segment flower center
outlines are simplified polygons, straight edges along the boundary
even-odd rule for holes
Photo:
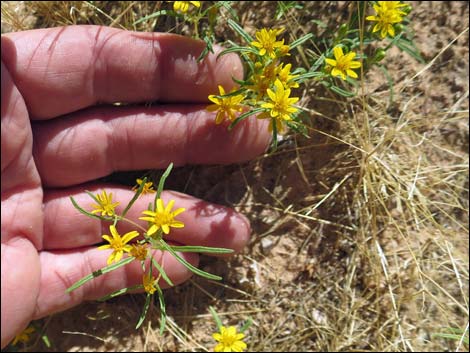
[[[226,333],[226,334],[223,335],[222,338],[221,342],[226,346],[232,346],[236,341],[236,337],[232,335],[230,335]]]
[[[161,226],[166,224],[170,225],[173,221],[173,217],[171,214],[167,213],[157,213],[155,216],[155,223],[157,226]]]
[[[120,237],[117,239],[113,239],[111,242],[111,247],[117,251],[123,251],[124,245],[121,238]]]

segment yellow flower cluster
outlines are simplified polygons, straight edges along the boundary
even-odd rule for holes
[[[292,65],[280,62],[281,58],[289,55],[290,47],[284,43],[284,39],[279,40],[278,36],[284,32],[284,28],[276,29],[270,29],[264,28],[256,32],[255,36],[256,40],[252,40],[247,50],[251,53],[251,69],[247,78],[242,84],[240,89],[226,94],[223,87],[219,85],[219,95],[209,95],[209,100],[215,104],[207,106],[207,111],[217,112],[215,121],[217,125],[227,119],[233,123],[239,114],[248,109],[259,109],[258,119],[270,119],[269,130],[281,133],[285,131],[286,122],[291,121],[299,109],[293,105],[298,102],[299,97],[291,97],[291,89],[299,87],[297,80],[298,75],[291,73]]]
[[[376,15],[366,17],[366,20],[377,22],[374,26],[372,30],[373,33],[380,31],[381,38],[385,38],[387,34],[394,38],[395,32],[394,25],[398,23],[402,22],[403,18],[407,13],[401,10],[401,8],[409,6],[398,1],[378,1],[378,3],[373,5]]]
[[[160,324],[160,332],[164,330],[166,319],[165,303],[160,283],[164,281],[168,286],[174,286],[170,274],[166,274],[164,261],[166,253],[190,271],[200,276],[213,280],[221,280],[222,277],[209,273],[194,266],[178,253],[183,252],[225,254],[232,253],[233,249],[206,246],[190,245],[172,245],[165,237],[175,229],[183,228],[185,224],[179,218],[186,208],[175,208],[175,200],[168,200],[167,204],[161,196],[165,181],[174,167],[171,162],[159,179],[157,190],[153,190],[153,183],[147,182],[147,178],[137,179],[138,186],[133,186],[134,194],[129,200],[126,206],[121,209],[115,209],[120,202],[113,202],[112,194],[103,189],[97,194],[85,191],[95,201],[88,210],[79,206],[72,196],[70,198],[75,208],[81,213],[100,222],[109,222],[109,233],[101,236],[105,243],[101,245],[97,249],[107,251],[106,266],[85,276],[66,289],[66,293],[70,293],[94,278],[132,263],[138,262],[137,268],[142,268],[142,275],[140,284],[132,284],[128,287],[119,289],[100,299],[105,300],[136,290],[141,290],[147,294],[143,310],[136,327],[139,328],[143,323],[148,312],[149,306],[153,302],[152,296],[157,296],[160,304],[161,319]],[[146,208],[140,211],[141,217],[136,216],[139,220],[128,218],[127,213],[136,203],[141,195],[147,193],[154,193],[153,202],[145,203]],[[25,331],[22,335],[17,337],[15,343],[19,341],[25,341],[29,332]],[[124,232],[120,222],[126,223],[127,228]]]
[[[110,235],[106,234],[101,236],[108,244],[99,246],[98,249],[103,250],[112,250],[107,260],[107,265],[119,262],[127,252],[130,256],[139,261],[145,261],[147,258],[149,245],[141,242],[133,244],[128,244],[140,235],[139,231],[133,230],[122,235],[118,231],[115,225],[113,224],[109,226]],[[142,228],[145,237],[151,237],[155,239],[161,238],[161,233],[169,234],[171,228],[184,228],[184,223],[175,219],[180,214],[186,210],[183,208],[172,210],[175,200],[170,200],[165,208],[164,202],[161,198],[157,198],[155,203],[156,207],[156,211],[146,210],[142,212],[143,216],[138,218],[148,222],[148,229]],[[112,201],[112,193],[107,193],[104,189],[100,194],[96,194],[93,198],[98,203],[91,206],[95,209],[89,212],[92,214],[101,214],[104,218],[105,216],[112,217],[116,220],[127,220],[116,213],[116,206],[120,203]],[[155,292],[154,280],[150,279],[150,274],[144,274],[143,281],[143,288],[147,293],[152,294]],[[140,194],[155,193],[152,182],[145,182],[142,187],[143,180],[137,179],[138,186],[142,188]],[[135,187],[131,190],[137,191],[139,187]],[[136,225],[133,221],[132,224]]]

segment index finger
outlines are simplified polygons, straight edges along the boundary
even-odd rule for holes
[[[173,102],[206,102],[209,94],[217,93],[219,84],[229,89],[235,85],[231,77],[241,79],[243,71],[238,55],[232,54],[225,55],[217,59],[217,53],[211,53],[202,61],[198,63],[197,59],[206,46],[204,42],[174,34],[125,31],[108,27],[94,26],[69,26],[62,27],[19,32],[2,35],[2,58],[24,98],[33,119],[46,119],[79,110],[97,103],[158,101]]]

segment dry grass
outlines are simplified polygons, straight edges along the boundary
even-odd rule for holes
[[[117,350],[198,351],[211,350],[214,324],[207,308],[212,304],[226,324],[237,324],[251,315],[254,323],[248,332],[247,342],[251,351],[329,351],[352,350],[379,351],[462,351],[468,348],[462,342],[433,336],[450,328],[468,329],[469,246],[468,239],[468,83],[455,91],[444,78],[454,67],[448,50],[453,50],[455,60],[463,60],[468,80],[468,4],[461,3],[463,27],[447,35],[441,47],[431,51],[426,65],[419,65],[397,52],[389,58],[392,77],[395,81],[393,103],[383,75],[374,71],[363,79],[357,96],[352,99],[339,98],[311,83],[303,87],[301,104],[310,112],[309,139],[293,134],[287,135],[276,152],[237,166],[186,167],[176,170],[168,186],[213,201],[233,206],[251,219],[254,235],[248,249],[230,261],[203,259],[201,266],[225,277],[220,284],[195,277],[185,285],[166,291],[169,319],[167,332],[159,337],[157,320],[148,321],[144,329],[133,333],[130,323],[137,321],[143,301],[139,295],[114,300],[106,304],[86,304],[65,314],[44,320],[43,324],[53,343],[52,350]],[[136,27],[132,23],[158,9],[162,2],[65,2],[28,2],[2,3],[2,31],[82,23],[100,24],[134,30],[160,30],[191,32],[183,24],[173,21],[145,21]],[[348,16],[354,3],[306,3],[303,12],[291,11],[279,21],[272,20],[276,4],[243,2],[233,6],[242,14],[241,23],[249,31],[261,26],[285,25],[293,39],[309,31],[322,31],[310,19],[319,19],[332,27]],[[419,21],[423,13],[431,18],[439,18],[440,14],[415,3],[411,18]],[[316,51],[314,47],[303,46],[302,54],[293,58],[295,65],[305,66],[309,50]],[[87,316],[98,316],[97,312],[120,312],[118,318],[90,320]],[[80,334],[98,337],[73,339],[62,333],[66,326]],[[219,41],[233,34],[222,22],[217,31]],[[443,96],[442,103],[433,101],[435,87]],[[125,340],[114,339],[115,333],[128,335]],[[45,350],[40,342],[28,350]],[[427,43],[416,42],[419,48],[426,48]]]

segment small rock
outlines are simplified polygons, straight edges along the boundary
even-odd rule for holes
[[[262,249],[263,253],[267,253],[273,248],[274,244],[274,243],[271,239],[265,238],[264,237],[261,241],[261,251]]]

